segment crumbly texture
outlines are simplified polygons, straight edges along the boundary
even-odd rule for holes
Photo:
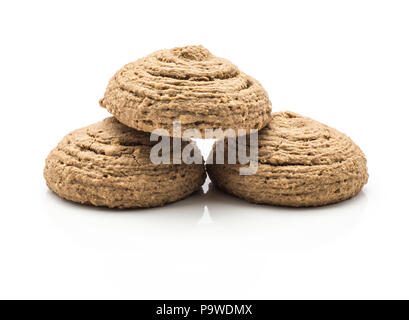
[[[256,174],[247,176],[239,174],[240,165],[219,164],[207,164],[207,170],[211,179],[219,188],[239,197],[255,203],[297,207],[318,206],[339,202],[355,196],[367,182],[368,176],[365,156],[360,149],[350,138],[336,130],[318,122],[291,112],[282,112],[273,114],[272,120],[267,127],[259,132],[258,170]]]
[[[155,129],[160,128],[167,129],[170,135],[179,135],[172,132],[172,125],[174,121],[180,121],[182,131],[192,128],[199,129],[204,138],[204,129],[244,129],[248,132],[252,129],[260,129],[267,125],[271,116],[271,105],[267,93],[256,80],[245,74],[229,61],[215,56],[202,46],[189,46],[166,50],[161,50],[126,65],[115,74],[110,80],[104,96],[100,101],[100,105],[104,107],[121,122],[130,127],[147,132],[151,132]]]
[[[164,164],[156,165],[151,162],[150,157],[151,148],[157,142],[151,142],[149,134],[132,129],[118,122],[115,118],[111,117],[103,121],[72,132],[63,138],[56,148],[52,150],[46,160],[44,176],[49,188],[63,198],[79,203],[116,208],[149,207],[159,206],[182,199],[200,188],[204,182],[206,175],[204,165],[194,164]]]

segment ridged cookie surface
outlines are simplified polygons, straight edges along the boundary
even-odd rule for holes
[[[211,179],[217,186],[228,192],[251,202],[294,207],[326,205],[348,199],[357,194],[367,182],[368,176],[365,157],[361,150],[350,138],[336,130],[311,119],[289,112],[274,113],[269,125],[259,132],[258,169],[255,175],[239,175],[241,165],[217,164],[207,164],[207,169]]]
[[[172,125],[173,121],[179,121],[183,130],[192,128],[199,129],[203,135],[205,129],[252,129],[261,129],[269,122],[271,113],[271,105],[267,93],[256,80],[245,74],[229,61],[215,56],[202,46],[190,46],[165,50],[161,50],[126,65],[111,78],[104,96],[99,103],[103,106],[121,122],[130,127],[151,133],[154,129],[161,128],[168,130],[170,135],[179,135],[172,132]]]
[[[200,188],[205,179],[204,165],[194,164],[190,165],[184,164],[153,164],[150,159],[150,153],[152,146],[157,142],[151,142],[149,134],[132,129],[118,122],[115,118],[111,117],[90,126],[76,130],[65,136],[56,148],[52,150],[46,160],[44,175],[49,188],[63,198],[80,203],[114,208],[149,207],[160,206],[184,198]]]

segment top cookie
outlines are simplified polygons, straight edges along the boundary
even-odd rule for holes
[[[204,138],[205,129],[237,129],[244,129],[248,132],[252,129],[260,129],[267,125],[271,116],[271,105],[266,92],[256,80],[245,74],[229,61],[215,56],[202,46],[189,46],[158,51],[124,66],[110,80],[104,96],[100,101],[100,105],[104,107],[120,121],[127,126],[147,132],[151,132],[155,129],[166,129],[172,137],[181,135],[173,130],[173,121],[179,121],[181,125],[181,132],[190,128],[198,129]]]

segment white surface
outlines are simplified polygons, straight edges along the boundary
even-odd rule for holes
[[[158,2],[150,1],[110,2],[5,1],[0,3],[0,101],[2,109],[1,133],[0,298],[263,298],[409,298],[409,245],[408,174],[406,169],[408,156],[409,60],[409,7],[406,1],[290,1],[240,2],[210,1]],[[123,65],[155,50],[190,44],[202,44],[217,55],[227,58],[260,81],[268,92],[275,111],[287,109],[316,119],[347,133],[367,153],[370,182],[356,198],[336,205],[313,209],[289,209],[252,205],[205,186],[205,192],[162,208],[118,212],[73,204],[60,199],[47,189],[42,174],[45,157],[64,135],[74,129],[99,121],[109,114],[97,105],[109,78]]]

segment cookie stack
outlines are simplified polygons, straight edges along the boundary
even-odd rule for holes
[[[207,164],[207,170],[212,181],[221,189],[252,202],[291,206],[314,206],[332,203],[347,199],[357,194],[368,180],[365,155],[348,137],[337,131],[315,121],[290,112],[271,114],[271,104],[265,91],[256,80],[242,72],[229,61],[215,56],[201,46],[190,46],[166,50],[161,50],[124,66],[110,80],[100,104],[114,116],[84,128],[76,130],[67,135],[47,157],[44,175],[49,188],[63,198],[80,203],[113,208],[153,207],[183,199],[200,188],[206,177],[204,161],[189,164],[184,162],[152,163],[151,152],[157,142],[153,141],[151,133],[159,129],[173,137],[169,138],[171,147],[188,130],[194,129],[205,138],[205,132],[212,129],[233,130],[237,133],[248,134],[253,130],[258,130],[258,170],[252,175],[240,175],[241,164]],[[192,142],[184,138],[181,144],[193,145],[196,153],[201,153]],[[174,147],[167,149],[170,159],[174,159]],[[180,131],[173,130],[175,122],[179,123]]]

